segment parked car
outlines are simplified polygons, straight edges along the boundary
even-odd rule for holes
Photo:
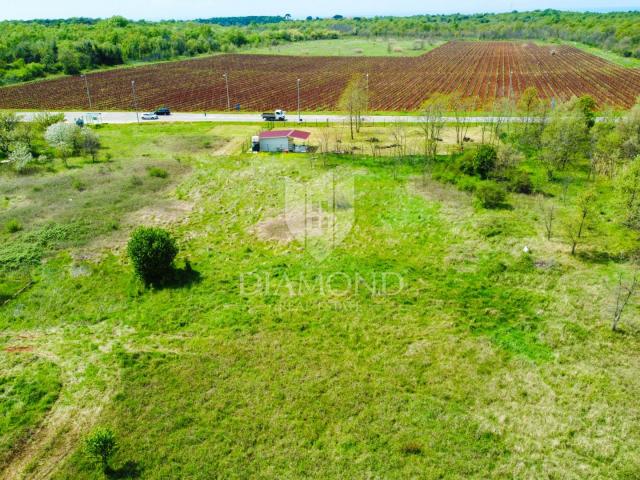
[[[166,116],[171,115],[170,109],[166,107],[160,107],[162,108],[158,108],[155,112],[155,114],[161,116],[159,115]]]
[[[159,118],[157,114],[153,113],[143,113],[141,117],[142,120],[156,120]]]

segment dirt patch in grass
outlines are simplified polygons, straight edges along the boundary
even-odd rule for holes
[[[12,346],[4,348],[4,351],[10,353],[20,353],[29,352],[33,351],[33,347],[31,346]]]
[[[443,209],[446,209],[448,213],[455,211],[458,215],[463,214],[467,215],[473,212],[471,195],[459,190],[455,186],[447,185],[427,177],[425,178],[416,179],[409,187],[411,192],[419,195],[427,199],[428,201],[440,203]]]
[[[185,220],[194,208],[194,204],[190,202],[177,200],[171,200],[159,204],[144,207],[125,216],[123,220],[124,225],[133,227],[138,225],[155,226],[165,226],[177,223]]]
[[[158,204],[144,207],[126,215],[116,230],[111,233],[97,238],[89,244],[74,251],[72,255],[75,261],[83,261],[96,262],[101,260],[107,251],[119,252],[125,247],[132,230],[140,226],[147,226],[166,227],[188,221],[189,214],[193,211],[194,203],[186,201],[174,200],[167,200]]]
[[[213,152],[213,155],[218,156],[225,156],[240,153],[241,147],[243,142],[243,138],[233,138],[228,142],[222,145]]]
[[[273,241],[285,244],[289,243],[294,240],[294,238],[287,224],[286,218],[284,214],[282,214],[275,217],[266,219],[258,223],[251,231],[262,240]]]
[[[286,244],[291,242],[297,238],[319,238],[326,235],[326,230],[323,226],[330,225],[333,220],[334,216],[330,213],[325,212],[321,210],[306,211],[302,208],[296,208],[271,218],[266,219],[260,222],[253,228],[253,232],[261,239]]]

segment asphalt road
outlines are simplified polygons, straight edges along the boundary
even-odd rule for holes
[[[139,120],[142,123],[175,122],[235,122],[250,123],[263,122],[260,114],[238,113],[217,113],[213,114],[195,113],[180,113],[176,112],[168,116],[162,116],[157,120]],[[101,112],[100,117],[102,123],[117,124],[127,124],[139,122],[136,112]],[[421,116],[370,115],[365,115],[364,120],[369,123],[421,122]],[[348,121],[348,117],[341,115],[302,114],[302,120],[306,123],[339,123]],[[498,117],[475,116],[465,118],[465,122],[476,123],[495,122]],[[83,118],[88,112],[65,112],[65,116],[68,121],[73,121],[78,118]],[[18,115],[29,121],[37,112],[19,112]],[[297,115],[288,115],[287,127],[297,122]],[[520,122],[524,119],[519,117],[502,118],[502,121]],[[455,117],[445,117],[445,121],[454,123]]]

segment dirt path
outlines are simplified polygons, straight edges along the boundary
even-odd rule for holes
[[[0,475],[1,480],[44,480],[50,478],[64,462],[78,447],[84,438],[100,421],[102,411],[109,403],[121,384],[121,372],[112,355],[114,347],[118,346],[129,352],[160,352],[186,355],[184,344],[192,337],[181,335],[150,335],[141,340],[135,337],[135,329],[97,325],[88,332],[76,333],[72,328],[9,332],[2,333],[8,340],[5,350],[9,355],[24,352],[37,355],[60,366],[62,387],[58,399],[38,428],[20,450],[16,452]],[[91,378],[86,377],[87,365],[99,366],[92,371]],[[96,371],[101,378],[96,379]]]
[[[22,448],[11,458],[10,462],[0,474],[2,480],[36,480],[49,478],[69,455],[74,451],[84,435],[91,430],[100,417],[103,407],[107,405],[119,383],[119,372],[109,361],[111,346],[111,340],[107,343],[102,342],[100,338],[111,338],[102,332],[96,332],[90,335],[74,335],[73,332],[60,329],[52,329],[44,331],[5,333],[9,339],[9,348],[16,352],[28,351],[58,365],[61,371],[62,388],[59,397],[41,424]],[[87,365],[98,365],[102,382],[86,376],[86,369]],[[115,331],[113,335],[117,338],[122,332]],[[98,385],[110,385],[104,389]]]
[[[240,152],[244,138],[240,137],[235,137],[215,151],[212,155],[219,156],[223,156],[232,155],[240,153]]]

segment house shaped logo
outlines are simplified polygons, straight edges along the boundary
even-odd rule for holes
[[[306,251],[319,261],[323,260],[347,237],[353,226],[355,218],[355,181],[353,176],[341,176],[336,170],[305,182],[298,182],[288,178],[285,181],[285,218],[288,229],[296,240],[304,246]]]

